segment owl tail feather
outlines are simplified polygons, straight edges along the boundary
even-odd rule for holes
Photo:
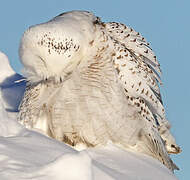
[[[142,129],[139,136],[140,138],[140,148],[142,152],[151,156],[157,159],[169,169],[173,172],[175,170],[179,170],[179,169],[176,164],[172,161],[164,145],[164,143],[159,134],[155,129],[150,129],[152,130],[148,133],[143,130]]]

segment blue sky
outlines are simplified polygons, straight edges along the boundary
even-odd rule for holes
[[[188,179],[189,162],[190,158],[189,153],[190,149],[189,136],[188,132],[190,127],[190,121],[188,115],[190,108],[189,104],[190,100],[190,77],[189,73],[190,61],[188,54],[190,46],[190,1],[186,0],[161,0],[157,1],[151,0],[135,0],[131,1],[127,0],[106,0],[98,0],[94,1],[84,0],[32,0],[5,0],[1,1],[0,10],[0,50],[7,54],[14,69],[19,73],[22,67],[19,61],[18,52],[19,42],[23,32],[30,26],[36,24],[46,21],[63,12],[76,9],[93,11],[97,15],[102,18],[103,21],[115,21],[122,22],[140,32],[149,41],[159,60],[163,73],[162,79],[163,81],[162,92],[168,118],[172,125],[172,131],[183,150],[181,154],[176,156],[172,156],[174,160],[181,170],[175,173],[180,180]]]

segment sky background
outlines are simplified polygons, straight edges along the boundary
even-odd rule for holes
[[[180,155],[172,156],[173,159],[180,169],[181,170],[175,173],[180,180],[186,180],[190,178],[189,174],[190,168],[189,162],[190,158],[189,151],[190,153],[190,128],[190,121],[189,117],[190,107],[189,105],[190,101],[190,59],[188,53],[190,53],[190,1],[188,0],[133,0],[134,1],[128,0],[97,0],[95,1],[85,0],[18,0],[5,0],[0,2],[0,50],[6,54],[9,58],[12,66],[16,72],[21,72],[22,66],[19,61],[18,51],[20,39],[23,33],[29,26],[47,21],[53,17],[63,12],[73,10],[87,10],[92,11],[104,21],[116,21],[121,22],[133,28],[144,36],[150,43],[161,65],[163,73],[162,78],[163,82],[163,86],[161,87],[163,99],[166,109],[168,118],[172,125],[172,131],[183,151]]]

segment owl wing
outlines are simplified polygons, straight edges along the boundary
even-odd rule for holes
[[[124,92],[129,102],[138,109],[139,114],[141,115],[145,122],[145,126],[143,129],[143,140],[147,151],[166,165],[170,169],[177,169],[176,165],[172,161],[169,156],[166,149],[165,144],[159,132],[159,123],[158,118],[163,122],[168,122],[165,118],[165,114],[160,93],[159,86],[159,82],[161,83],[160,77],[159,75],[160,71],[159,64],[153,52],[143,37],[138,33],[122,24],[116,23],[107,23],[105,27],[106,27],[107,32],[112,39],[114,43],[114,52],[112,55],[113,63],[118,74],[119,79],[124,88]]]
[[[119,75],[126,90],[134,95],[143,98],[146,102],[146,103],[153,114],[157,124],[158,124],[161,136],[167,144],[166,146],[169,153],[177,153],[181,152],[180,148],[176,143],[174,138],[170,132],[168,127],[170,127],[169,123],[165,117],[165,111],[163,105],[159,87],[159,83],[161,83],[159,74],[161,73],[159,62],[158,62],[154,53],[147,42],[144,37],[143,37],[137,32],[131,28],[128,27],[123,24],[119,23],[112,22],[106,24],[106,29],[110,36],[117,42],[123,45],[126,49],[120,51],[115,59],[115,66],[120,68],[121,73]],[[125,60],[119,58],[123,55],[125,58]]]
[[[161,82],[159,74],[160,72],[159,64],[153,52],[143,37],[132,29],[122,24],[116,23],[107,23],[106,28],[108,33],[115,41],[115,49],[118,49],[116,55],[115,53],[115,58],[114,63],[116,68],[120,70],[119,76],[124,86],[130,93],[137,97],[142,97],[146,102],[153,113],[165,118],[164,109],[160,93],[158,82],[162,83]]]
[[[53,82],[51,83],[45,81],[45,82],[36,83],[32,84],[28,81],[27,84],[25,92],[19,107],[19,112],[17,117],[18,121],[26,127],[30,129],[36,129],[41,130],[48,135],[51,135],[51,128],[50,130],[51,124],[51,119],[49,111],[49,104],[51,103],[52,99],[57,92],[60,88],[60,86],[54,84]]]
[[[31,84],[27,82],[25,92],[23,96],[22,100],[19,106],[19,112],[18,117],[17,117],[19,122],[24,125],[28,128],[32,128],[33,124],[33,123],[40,112],[39,108],[35,107],[36,101],[38,100],[40,92],[40,86],[31,86]]]

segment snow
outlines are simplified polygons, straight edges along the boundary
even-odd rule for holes
[[[109,142],[106,146],[86,149],[79,152],[75,150],[63,143],[50,138],[38,132],[31,130],[29,130],[19,124],[16,120],[17,113],[19,104],[25,89],[25,79],[20,75],[15,73],[10,66],[7,56],[0,52],[0,63],[3,64],[0,68],[1,73],[0,74],[0,180],[61,180],[122,180],[126,179],[131,180],[176,180],[175,175],[159,162],[151,157],[130,151],[127,151]]]

